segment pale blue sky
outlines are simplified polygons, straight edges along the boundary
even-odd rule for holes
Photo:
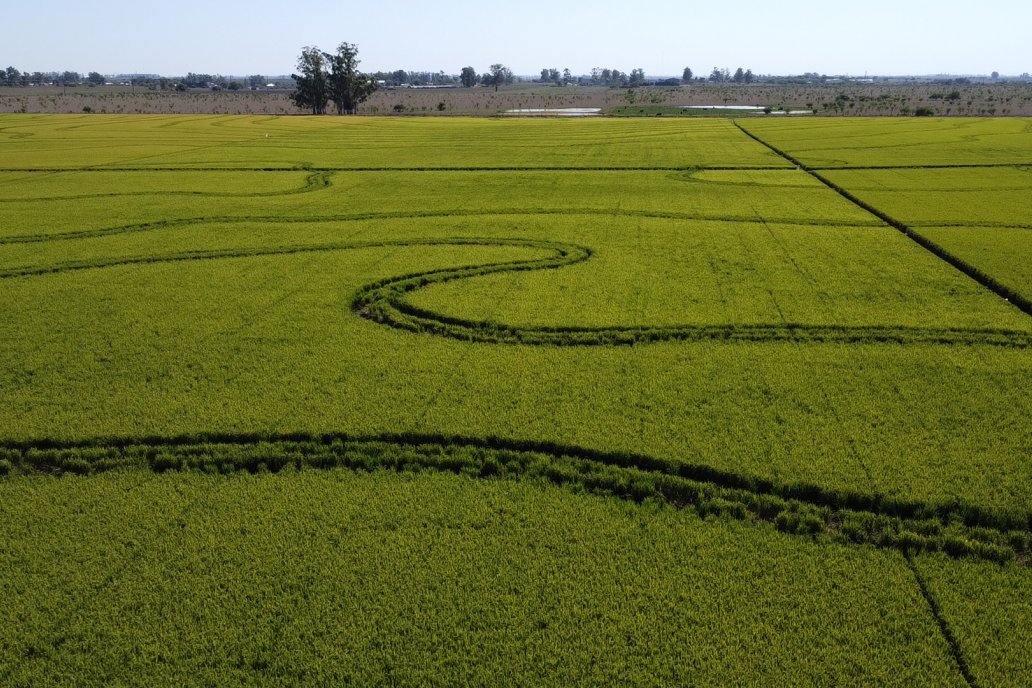
[[[0,63],[31,71],[61,70],[184,74],[189,71],[240,75],[290,73],[301,47],[312,43],[328,51],[342,41],[358,43],[363,70],[406,68],[456,73],[467,64],[482,72],[493,62],[502,62],[519,74],[536,74],[543,67],[569,68],[575,73],[586,73],[596,66],[629,70],[641,66],[649,75],[679,74],[685,65],[705,75],[714,67],[747,67],[758,73],[900,74],[1032,72],[1032,2],[1011,0],[913,2],[908,0],[853,2],[785,0],[694,3],[674,0],[643,2],[528,0],[508,4],[454,0],[440,3],[400,1],[364,2],[310,0],[306,2],[183,0],[173,3],[108,0],[102,3],[60,0],[10,2],[0,13]]]

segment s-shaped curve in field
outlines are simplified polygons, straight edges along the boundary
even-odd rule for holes
[[[459,237],[453,238],[321,243],[260,248],[190,251],[144,256],[67,262],[50,265],[0,270],[0,279],[37,276],[56,273],[131,265],[281,255],[381,247],[450,246],[485,246],[539,249],[551,254],[543,258],[490,263],[417,272],[390,277],[364,285],[354,295],[350,305],[352,311],[362,317],[397,329],[469,341],[502,344],[571,346],[637,345],[665,341],[794,341],[876,343],[977,344],[1032,349],[1032,333],[1017,330],[982,328],[937,328],[888,325],[837,325],[799,323],[647,325],[586,327],[562,326],[519,326],[459,318],[415,306],[404,297],[430,285],[493,274],[559,269],[589,260],[594,253],[590,247],[572,243],[521,238]]]

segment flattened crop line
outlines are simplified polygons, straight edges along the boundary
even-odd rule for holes
[[[506,216],[616,216],[691,221],[776,224],[791,226],[850,227],[882,226],[873,222],[866,224],[856,221],[785,218],[769,218],[759,219],[754,215],[710,215],[625,209],[559,208],[498,208],[500,209],[385,212],[367,212],[337,215],[303,216],[227,216],[188,218],[137,223],[115,227],[47,234],[28,234],[0,237],[0,245],[74,240],[127,233],[151,231],[201,224],[240,224],[244,223],[285,224],[352,222],[393,219],[419,219]]]
[[[674,460],[625,452],[607,452],[543,441],[411,433],[369,435],[289,433],[277,434],[213,433],[183,436],[105,438],[76,442],[43,439],[25,442],[0,441],[0,474],[91,474],[110,470],[195,471],[218,473],[331,469],[415,471],[434,470],[487,478],[536,479],[638,502],[652,499],[700,513],[771,524],[781,532],[843,544],[876,546],[905,552],[930,551],[1024,566],[1032,541],[1032,514],[996,512],[954,502],[942,504],[907,502],[880,495],[826,489],[807,484],[782,483]]]
[[[569,245],[528,239],[478,238],[459,237],[428,240],[407,240],[356,242],[333,242],[317,244],[305,244],[247,249],[198,250],[164,254],[89,261],[75,261],[45,266],[18,268],[0,271],[0,279],[8,279],[123,266],[237,258],[289,255],[307,253],[387,247],[431,246],[506,246],[555,250],[558,255],[566,255]],[[481,269],[503,266],[519,270],[523,265],[536,264],[542,261],[517,261],[498,264],[492,263],[475,267]],[[431,271],[423,275],[435,275],[438,271]]]
[[[1032,300],[1006,286],[990,275],[952,254],[942,247],[906,225],[859,198],[850,192],[787,153],[761,139],[743,127],[736,119],[733,124],[746,135],[813,176],[823,184],[848,200],[897,230],[923,248],[977,282],[980,285],[1016,307],[1027,315],[1032,316]]]
[[[538,249],[552,252],[547,258],[490,263],[404,274],[364,285],[354,295],[350,310],[366,319],[404,331],[446,337],[463,341],[511,345],[596,346],[640,345],[668,341],[708,341],[741,342],[789,341],[826,343],[987,345],[1021,349],[1032,348],[1032,333],[1006,329],[922,328],[899,326],[853,326],[782,323],[746,325],[724,324],[705,325],[577,327],[569,326],[513,326],[492,322],[461,319],[415,306],[405,300],[406,295],[430,285],[498,273],[508,273],[562,268],[591,259],[592,249],[576,244],[519,238],[463,237],[451,238],[356,242],[336,242],[241,249],[206,250],[64,263],[0,270],[0,280],[123,266],[282,255],[388,247],[437,246],[494,246]]]
[[[937,623],[961,674],[971,688],[978,688],[978,684],[964,656],[961,646],[924,578],[921,574],[913,558],[913,554],[908,551],[904,555],[908,565],[931,612]]]
[[[325,172],[316,172],[307,176],[302,186],[281,191],[236,192],[188,191],[167,190],[119,192],[43,197],[0,198],[0,203],[32,202],[36,204],[53,201],[78,200],[96,198],[132,197],[141,196],[194,196],[228,198],[249,198],[292,195],[307,193],[327,188],[332,186],[331,173]]]

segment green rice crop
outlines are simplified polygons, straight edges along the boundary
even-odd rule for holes
[[[867,170],[827,171],[825,176],[891,216],[913,227],[932,225],[1032,226],[1032,168],[1018,167],[1000,167],[985,169],[960,168],[942,169]]]
[[[918,232],[946,250],[985,271],[1016,292],[1032,300],[1032,228],[942,227],[921,227]]]
[[[767,142],[789,153],[809,166],[823,168],[862,167],[867,166],[916,167],[932,165],[952,167],[957,166],[1032,165],[1032,120],[1025,118],[923,118],[839,118],[817,119],[800,123],[770,119],[748,119],[742,125]]]
[[[1021,296],[1032,282],[1026,214],[1030,134],[1026,120],[748,120],[526,120],[18,115],[0,121],[0,684],[240,683],[831,684],[1022,685],[1032,678],[1020,649],[1032,617],[1023,604],[1032,538],[1032,316]],[[954,169],[814,170],[878,166],[981,165]]]
[[[924,555],[916,558],[916,566],[926,580],[929,588],[939,601],[971,668],[981,685],[1020,686],[1032,675],[1032,655],[1028,650],[1032,645],[1032,574],[1027,567],[1004,567],[980,564],[970,561],[956,562],[940,556]]]
[[[685,220],[709,219],[794,222],[819,225],[871,225],[877,221],[837,196],[823,192],[818,182],[802,172],[748,171],[730,182],[702,178],[703,172],[635,171],[569,171],[373,172],[306,173],[293,171],[267,172],[146,172],[8,173],[23,180],[0,197],[0,241],[43,236],[139,230],[181,218],[276,218],[280,220],[337,217],[348,219],[491,214],[516,211],[551,215],[588,210],[606,214],[663,217]],[[41,195],[63,197],[43,203],[16,189],[39,188]],[[262,184],[241,195],[249,174]],[[142,189],[155,189],[153,194],[135,193]],[[88,186],[93,193],[85,196],[80,189]]]
[[[706,519],[669,509],[584,498],[560,489],[456,476],[358,474],[334,472],[273,476],[115,473],[87,478],[13,479],[4,484],[0,512],[8,537],[0,567],[0,680],[9,685],[132,684],[295,685],[308,683],[437,685],[518,683],[524,685],[668,684],[689,682],[806,683],[867,681],[962,685],[901,555],[814,544],[724,519]]]
[[[999,167],[987,169],[854,170],[826,172],[828,178],[911,228],[916,233],[999,282],[1008,289],[1028,300],[1032,297],[1032,167]]]
[[[27,117],[7,116],[1,134],[4,146],[0,156],[0,169],[95,167],[104,166],[151,168],[286,168],[309,167],[339,169],[444,168],[688,168],[707,165],[759,167],[787,167],[784,161],[754,142],[736,135],[729,121],[713,119],[693,124],[674,120],[657,122],[646,129],[633,121],[611,120],[570,121],[551,119],[492,120],[488,119],[425,120],[397,118],[174,117],[159,116],[77,116]]]

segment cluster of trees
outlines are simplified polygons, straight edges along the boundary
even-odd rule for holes
[[[507,67],[499,62],[490,66],[490,70],[478,76],[476,70],[471,66],[463,67],[459,76],[459,80],[462,86],[466,88],[471,88],[477,85],[492,87],[497,91],[499,86],[511,83],[515,81],[515,77],[512,71]]]
[[[310,110],[314,114],[325,114],[330,100],[334,103],[338,114],[355,114],[358,105],[369,97],[376,89],[376,81],[369,75],[358,71],[357,45],[342,42],[335,53],[322,52],[318,47],[310,46],[303,48],[297,64],[299,73],[292,74],[296,87],[290,98],[298,108]]]
[[[539,81],[541,83],[553,83],[558,86],[564,86],[576,82],[571,73],[569,68],[565,68],[562,73],[556,68],[542,68]]]
[[[715,83],[732,83],[749,84],[755,82],[756,78],[751,69],[744,69],[739,66],[733,74],[726,68],[714,68],[711,72],[708,78],[700,77],[696,77],[690,67],[685,67],[682,74],[681,83],[685,84],[689,84],[695,81],[703,82],[707,81]]]
[[[714,67],[709,77],[709,81],[719,83],[725,83],[729,82],[743,84],[749,84],[755,82],[755,76],[750,68],[745,70],[739,66],[733,75],[725,68],[723,69]]]
[[[601,85],[615,87],[627,87],[631,88],[644,85],[645,81],[645,77],[643,69],[639,68],[633,69],[629,75],[616,69],[602,68],[595,68],[591,71],[590,83],[593,85]]]

